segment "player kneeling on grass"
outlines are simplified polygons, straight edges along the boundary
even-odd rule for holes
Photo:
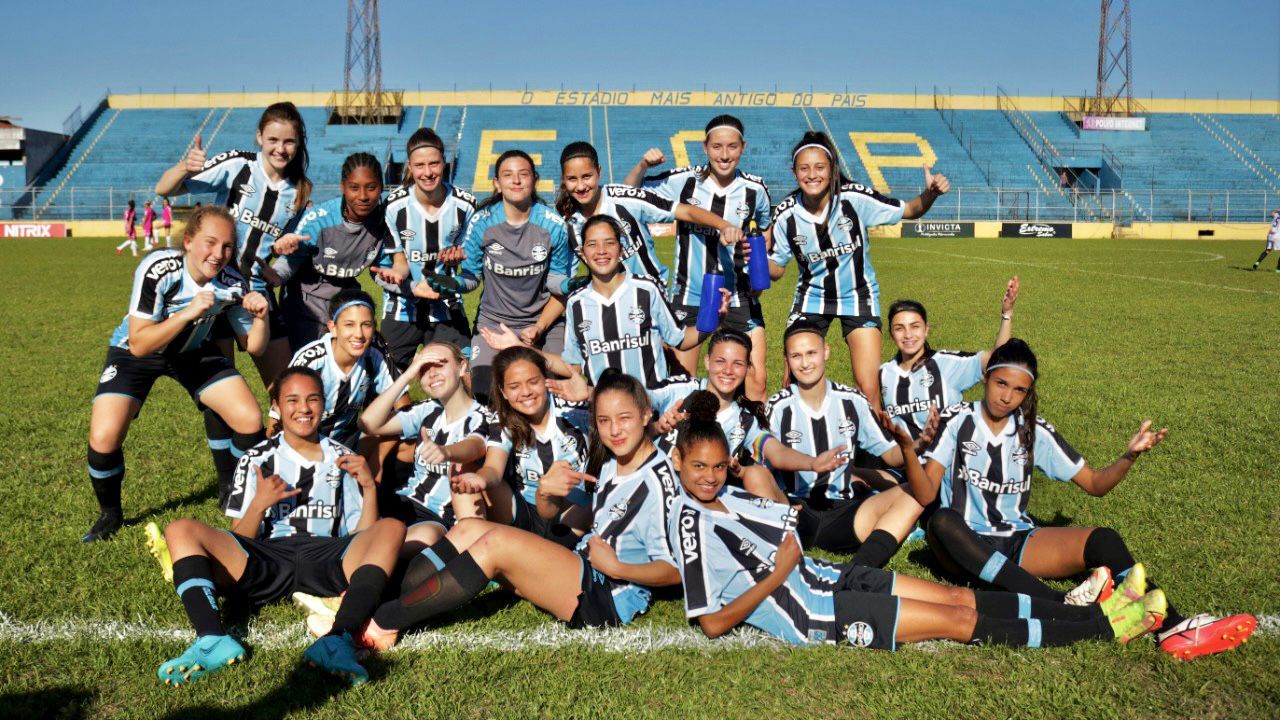
[[[380,628],[401,630],[466,604],[496,578],[511,586],[521,596],[574,628],[624,626],[649,608],[653,588],[680,582],[666,537],[667,509],[680,490],[667,456],[655,446],[647,431],[650,410],[643,386],[634,378],[613,370],[603,375],[591,403],[593,460],[603,464],[592,500],[592,531],[573,550],[516,528],[474,519],[463,520],[430,549],[443,566],[439,571],[427,558],[416,558],[407,573],[417,584],[400,598],[377,609],[374,620]],[[539,497],[562,498],[576,490],[585,476],[559,464],[540,480]]]
[[[854,553],[853,564],[882,568],[912,531],[924,508],[897,484],[897,478],[886,471],[854,467],[857,448],[893,467],[902,467],[904,459],[896,443],[882,431],[867,398],[857,389],[828,380],[825,370],[830,351],[821,326],[801,320],[789,328],[783,337],[783,350],[792,383],[771,397],[765,410],[773,435],[797,452],[816,455],[835,447],[847,450],[847,462],[828,472],[805,470],[778,473],[790,502],[799,508],[797,532],[803,545],[844,553]]]
[[[727,442],[710,408],[693,407],[680,429],[673,460],[685,492],[669,513],[669,535],[683,584],[687,617],[696,617],[704,633],[714,639],[744,622],[794,644],[848,643],[854,646],[893,650],[898,643],[940,639],[1032,647],[1062,645],[1090,639],[1125,641],[1141,632],[1146,618],[1163,612],[1164,598],[1160,590],[1128,605],[1077,607],[1012,593],[979,591],[947,586],[879,569],[806,558],[794,531],[798,509],[725,486],[730,460]],[[923,474],[909,435],[898,426],[896,437],[909,476]]]
[[[244,597],[252,606],[261,606],[287,595],[294,589],[325,596],[346,592],[329,634],[313,643],[303,654],[307,662],[361,684],[369,675],[356,659],[352,635],[358,635],[378,603],[404,537],[404,525],[397,520],[378,518],[376,485],[364,459],[319,433],[324,404],[323,381],[308,368],[287,368],[272,387],[272,402],[281,417],[283,432],[248,451],[237,466],[235,487],[226,511],[235,520],[231,534],[190,519],[176,520],[165,528],[165,538],[173,559],[173,582],[198,638],[185,653],[160,665],[158,676],[169,685],[193,681],[244,658],[246,650],[224,630],[216,599],[219,591]]]
[[[1095,470],[1037,412],[1038,361],[1026,343],[1015,337],[993,351],[986,366],[983,400],[951,406],[942,413],[939,431],[926,452],[925,474],[909,477],[909,490],[922,505],[937,507],[926,524],[929,544],[943,564],[993,585],[1034,597],[1077,604],[1094,602],[1110,592],[1113,577],[1125,579],[1114,593],[1134,600],[1148,587],[1143,566],[1136,563],[1121,536],[1110,528],[1037,527],[1027,513],[1033,467],[1055,480],[1073,482],[1094,497],[1105,496],[1124,478],[1138,457],[1164,440],[1166,428],[1153,433],[1150,420],[1143,423],[1120,458],[1108,467]],[[1170,606],[1158,639],[1161,649],[1182,659],[1219,652],[1235,647],[1252,633],[1257,621],[1249,614],[1219,620],[1205,615],[1187,619]],[[1083,585],[1065,594],[1046,585],[1038,578],[1065,578],[1091,569],[1097,568]]]

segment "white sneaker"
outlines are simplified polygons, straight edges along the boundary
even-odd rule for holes
[[[1105,567],[1098,567],[1093,570],[1085,581],[1067,593],[1064,599],[1065,604],[1075,606],[1085,606],[1099,602],[1111,594],[1114,585],[1110,571]]]

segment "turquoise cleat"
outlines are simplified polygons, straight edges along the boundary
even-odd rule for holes
[[[316,640],[304,653],[304,660],[309,664],[332,674],[349,678],[353,685],[362,685],[368,681],[368,672],[357,662],[355,644],[349,633],[344,632],[340,635],[327,635]]]
[[[158,677],[167,685],[181,685],[201,678],[245,659],[246,653],[245,648],[237,641],[229,635],[208,635],[199,638],[180,656],[164,663],[158,669]]]

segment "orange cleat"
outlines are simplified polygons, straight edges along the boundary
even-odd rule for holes
[[[1248,614],[1242,614],[1220,619],[1204,614],[1183,621],[1157,635],[1159,648],[1180,661],[1231,650],[1246,642],[1256,628],[1256,618]]]

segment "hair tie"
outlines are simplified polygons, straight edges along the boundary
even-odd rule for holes
[[[331,320],[336,322],[340,315],[348,309],[354,306],[363,306],[367,308],[372,312],[373,311],[373,307],[370,303],[360,299],[356,299],[347,302],[340,306],[332,315]]]
[[[831,160],[832,156],[831,151],[824,145],[819,143],[808,143],[810,144],[805,144],[795,150],[792,156],[792,162],[794,163],[800,152],[806,149],[814,148],[822,150]]]
[[[1008,363],[1001,363],[987,367],[987,373],[989,373],[995,369],[1000,368],[1011,368],[1019,370],[1027,374],[1035,381],[1037,376],[1028,368],[1020,364]]]
[[[722,129],[729,129],[737,133],[745,142],[745,136],[743,131],[732,125],[726,124],[720,124],[722,125],[717,125],[707,130],[704,137],[709,137],[715,130]]]

